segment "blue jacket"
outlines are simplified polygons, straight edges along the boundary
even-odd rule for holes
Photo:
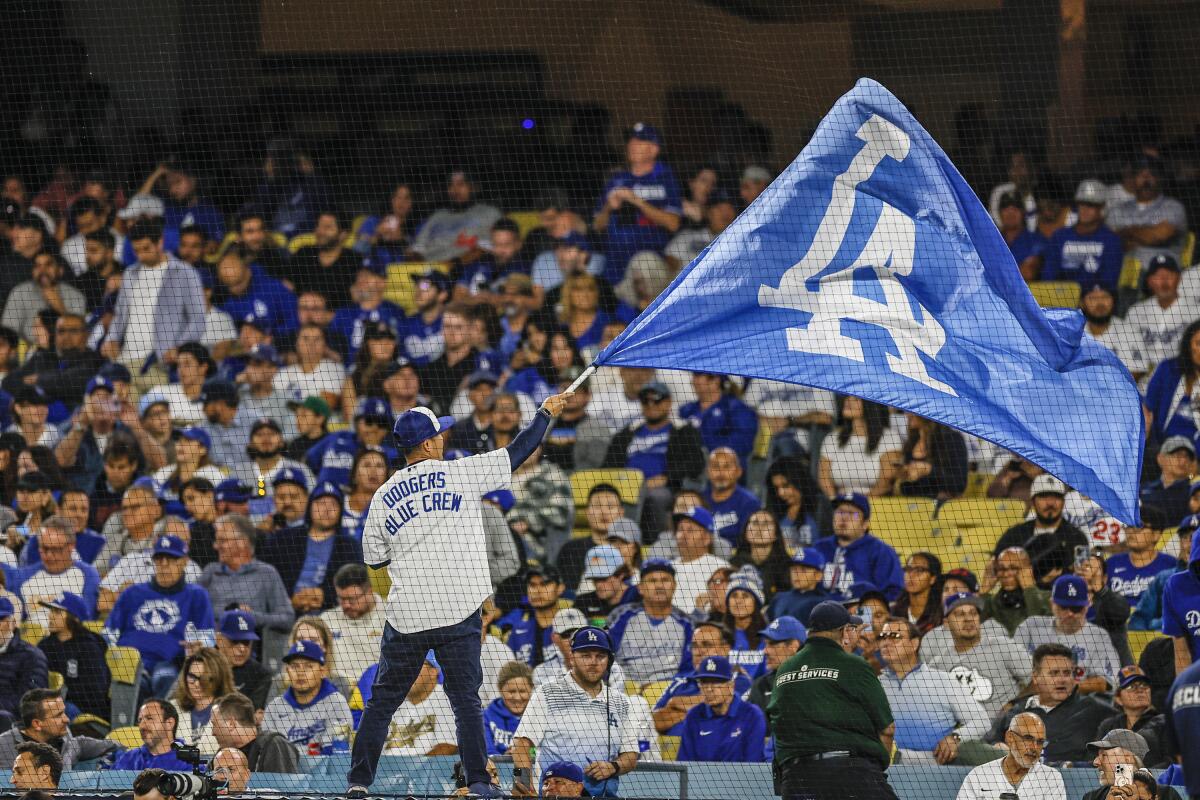
[[[1193,440],[1198,436],[1196,426],[1190,415],[1181,414],[1178,408],[1170,419],[1166,418],[1172,413],[1172,403],[1176,389],[1183,377],[1177,357],[1164,360],[1154,369],[1145,392],[1143,403],[1153,416],[1148,437],[1160,443],[1170,436],[1181,435]]]
[[[764,713],[756,705],[742,700],[735,694],[726,715],[717,716],[707,704],[701,703],[690,710],[684,719],[680,746],[677,761],[708,761],[730,763],[759,763],[765,760],[764,751],[767,729]]]
[[[113,763],[110,769],[117,770],[139,771],[149,768],[158,768],[171,771],[191,772],[191,765],[178,759],[173,750],[169,750],[165,753],[158,755],[150,755],[147,745],[144,745],[135,749],[127,750],[119,755]]]
[[[1186,639],[1189,645],[1193,662],[1200,661],[1200,536],[1193,536],[1190,553],[1188,570],[1176,573],[1167,579],[1163,595],[1163,607],[1162,632],[1167,635]]]
[[[105,624],[106,634],[116,645],[133,647],[141,653],[144,664],[148,669],[163,661],[176,661],[182,656],[183,650],[179,643],[184,640],[188,623],[193,624],[200,634],[212,639],[214,624],[213,612],[208,593],[202,587],[184,582],[164,589],[152,581],[131,586],[119,596]]]
[[[793,616],[807,627],[812,609],[821,602],[830,598],[830,594],[822,587],[818,586],[815,590],[802,592],[794,589],[776,594],[769,604],[766,611],[766,617],[770,622],[781,616]]]
[[[736,486],[732,495],[721,503],[713,500],[711,487],[705,490],[702,496],[706,505],[712,511],[715,531],[736,548],[749,517],[761,508],[762,504],[754,494],[742,486]]]
[[[507,643],[517,659],[532,667],[543,663],[545,656],[553,647],[551,636],[552,628],[548,627],[541,629],[539,638],[536,616],[532,610],[526,607],[520,607],[513,610],[499,620],[498,625],[502,630],[507,629],[509,633]]]
[[[363,341],[366,322],[383,322],[397,333],[404,328],[406,316],[402,308],[389,301],[383,301],[379,307],[369,311],[357,306],[349,306],[337,310],[328,328],[347,342],[347,351],[344,355],[346,366],[352,366]]]
[[[836,586],[829,585],[833,574],[835,557],[838,547],[837,539],[832,535],[819,540],[812,545],[826,558],[825,587],[833,593],[844,593],[853,583],[870,582],[884,592],[889,602],[895,601],[903,589],[903,571],[896,550],[869,532],[845,548],[845,567]]]
[[[95,567],[82,561],[76,560],[70,570],[78,570],[82,577],[82,589],[78,592],[88,605],[89,611],[89,619],[94,617],[98,601],[100,577]],[[6,575],[8,590],[20,596],[22,585],[27,581],[43,570],[43,565],[39,563],[15,569],[7,566],[2,567]]]
[[[20,698],[31,689],[48,687],[48,670],[46,656],[41,650],[22,640],[19,635],[14,635],[8,646],[0,655],[0,711],[7,712],[19,720],[20,716],[19,710]]]
[[[504,703],[502,698],[497,698],[484,709],[483,716],[488,755],[501,755],[506,753],[511,746],[513,736],[520,722],[520,717],[512,713]]]
[[[277,338],[295,333],[299,326],[296,295],[280,281],[259,270],[252,270],[252,277],[244,294],[235,296],[220,287],[214,295],[214,304],[231,316],[236,324],[240,324],[243,319],[252,314],[266,317],[269,321],[272,335]]]
[[[1139,600],[1128,621],[1128,630],[1157,631],[1161,630],[1162,622],[1162,599],[1167,580],[1176,573],[1186,570],[1186,566],[1177,562],[1174,569],[1164,571],[1155,576],[1148,587]]]
[[[758,427],[756,412],[740,400],[730,395],[724,395],[706,410],[701,410],[698,401],[685,404],[679,408],[680,418],[689,422],[699,429],[704,446],[710,452],[719,447],[729,447],[737,453],[744,469],[753,449]]]

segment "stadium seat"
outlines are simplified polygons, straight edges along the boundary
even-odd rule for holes
[[[60,672],[52,671],[48,671],[48,683],[47,688],[53,691],[61,691],[64,683],[64,677]]]
[[[204,258],[208,263],[213,264],[217,263],[227,250],[234,244],[238,242],[238,234],[235,230],[226,234],[226,235],[217,248],[215,252]],[[275,246],[282,248],[288,246],[288,241],[285,236],[277,232],[270,232],[270,236]]]
[[[1128,255],[1123,262],[1118,284],[1120,288],[1137,290],[1140,285],[1142,266],[1139,260]]]
[[[671,762],[675,761],[681,744],[681,737],[677,736],[659,735],[659,741],[663,762]]]
[[[305,774],[263,773],[261,774],[252,774],[249,781],[248,788],[252,790],[262,790],[267,789],[276,792],[304,792],[308,790],[310,785],[310,776]]]
[[[399,262],[387,265],[387,272],[385,292],[385,299],[402,307],[406,314],[412,314],[415,309],[413,296],[414,290],[412,276],[422,274],[432,270],[436,270],[449,274],[449,266],[441,262]]]
[[[989,551],[1008,528],[1024,520],[1027,506],[1021,501],[1001,499],[973,498],[947,501],[938,511],[934,526],[939,535],[944,535],[958,540],[964,549],[974,552]]]
[[[115,742],[121,747],[125,749],[133,749],[141,746],[143,742],[139,728],[136,725],[132,726],[126,726],[114,729],[108,734],[107,739]]]
[[[1188,231],[1185,235],[1183,246],[1181,249],[1180,264],[1185,269],[1191,267],[1194,263],[1196,238],[1196,234],[1192,231]]]
[[[315,233],[310,232],[300,234],[287,241],[286,245],[289,253],[294,254],[304,247],[315,246],[316,242]],[[344,248],[352,248],[355,242],[354,233],[346,234],[343,244]]]
[[[588,494],[594,486],[606,483],[616,488],[626,508],[628,516],[637,520],[640,516],[643,494],[644,475],[638,470],[622,468],[612,469],[579,470],[571,475],[572,494],[577,513],[576,518],[579,519],[580,514],[587,504]]]
[[[650,682],[641,688],[640,695],[645,699],[649,706],[653,709],[663,695],[671,685],[671,680]]]
[[[517,224],[520,231],[520,235],[523,239],[531,231],[541,225],[541,211],[516,211],[507,213],[507,217]]]
[[[107,652],[106,661],[112,676],[110,694],[112,712],[111,719],[115,728],[136,724],[140,678],[142,670],[140,654],[135,648],[112,645]]]
[[[1043,307],[1063,307],[1074,308],[1078,306],[1080,289],[1079,284],[1073,281],[1035,281],[1029,285],[1032,295],[1039,305]]]
[[[104,620],[87,620],[83,622],[84,627],[90,631],[99,634],[103,634],[104,624]]]
[[[386,568],[369,570],[372,588],[378,594],[382,597],[386,598],[390,592],[391,583],[390,576]]]
[[[934,500],[926,498],[883,497],[871,499],[871,532],[886,542],[899,552],[927,549],[930,543],[933,525]]]
[[[287,651],[289,632],[277,630],[266,626],[262,631],[262,663],[273,673],[278,674],[282,669],[282,659]]]
[[[23,641],[36,646],[47,634],[46,628],[39,623],[27,620],[20,625],[20,635]]]
[[[1139,660],[1144,650],[1152,641],[1163,636],[1160,631],[1148,631],[1128,630],[1128,639],[1133,658],[1136,663]]]
[[[987,488],[995,477],[993,474],[983,473],[972,471],[968,475],[968,483],[962,497],[967,499],[976,498],[982,498],[986,497]]]

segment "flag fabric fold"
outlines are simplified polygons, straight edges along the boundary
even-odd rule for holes
[[[743,375],[820,387],[905,409],[996,443],[1042,466],[1128,524],[1138,521],[1138,490],[1144,433],[1139,395],[1131,376],[1111,352],[1085,335],[1078,310],[1039,308],[1027,288],[1004,240],[981,203],[936,142],[888,90],[865,78],[835,104],[800,155],[735,222],[711,243],[633,323],[596,357],[596,365],[656,367]]]

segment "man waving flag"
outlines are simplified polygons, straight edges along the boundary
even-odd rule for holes
[[[1130,374],[1108,350],[1083,335],[1083,318],[1077,310],[1039,308],[1028,290],[1003,239],[985,209],[941,149],[899,101],[879,84],[865,78],[833,106],[802,153],[747,210],[686,268],[665,291],[596,358],[596,365],[659,367],[744,375],[821,387],[905,409],[991,441],[1041,465],[1127,523],[1135,523],[1143,437],[1139,396]]]

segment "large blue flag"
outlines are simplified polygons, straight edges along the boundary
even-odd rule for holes
[[[1042,466],[1128,524],[1137,522],[1143,427],[1139,396],[1131,376],[1110,351],[1082,334],[1084,321],[1077,309],[1040,309],[1023,281],[1008,248],[985,209],[937,143],[894,96],[875,81],[863,79],[833,106],[802,153],[739,218],[699,255],[643,313],[597,357],[596,364],[686,369],[773,379],[828,389],[899,407],[994,442]]]

